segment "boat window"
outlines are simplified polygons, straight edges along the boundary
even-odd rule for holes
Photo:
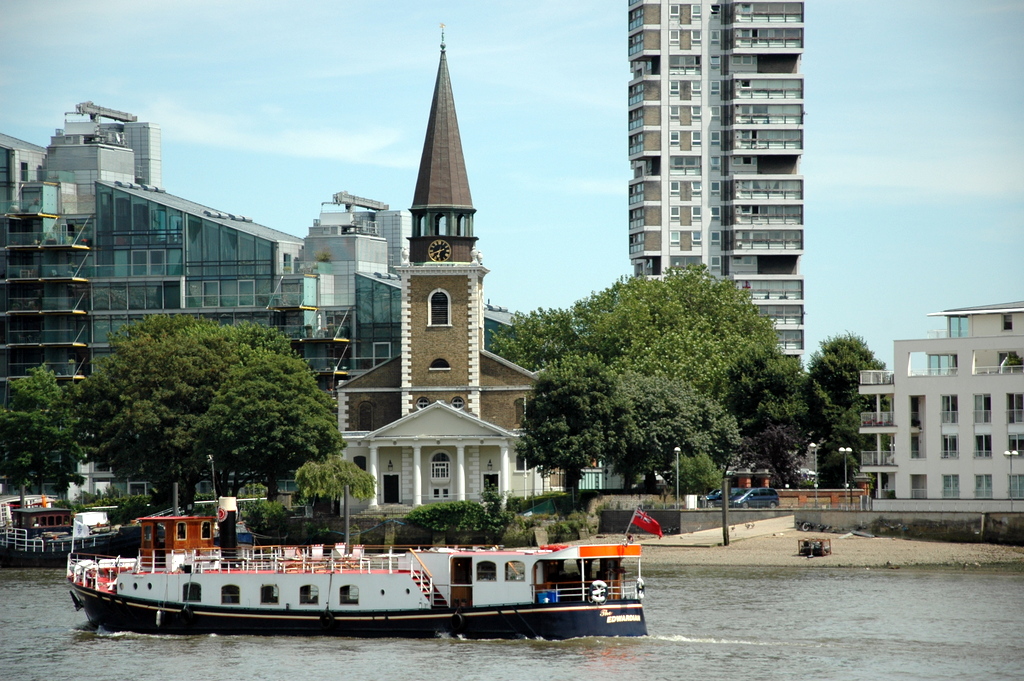
[[[339,595],[339,600],[341,604],[359,604],[359,587],[352,585],[340,586]]]
[[[277,604],[279,601],[279,593],[277,585],[271,585],[262,585],[260,590],[261,596],[261,604]]]
[[[505,565],[505,581],[525,581],[525,566],[523,562],[519,561],[508,561]]]
[[[201,585],[197,583],[186,583],[183,587],[183,601],[188,602],[197,602],[201,601]]]
[[[497,581],[497,575],[496,564],[492,561],[482,561],[477,563],[476,568],[476,582],[490,582]]]
[[[212,523],[209,521],[205,521],[202,523],[201,536],[202,539],[210,539],[212,535]]]
[[[144,525],[144,541],[148,543],[152,541],[152,525],[146,524],[148,525]]]
[[[187,536],[186,523],[184,522],[179,522],[176,524],[177,532],[177,539],[181,540],[185,540]]]
[[[318,604],[318,587],[314,585],[304,585],[300,587],[299,594],[299,600],[300,604]]]
[[[221,604],[240,604],[240,588],[236,585],[226,585],[221,588]]]

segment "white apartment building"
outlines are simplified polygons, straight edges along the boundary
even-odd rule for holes
[[[926,339],[894,341],[894,371],[862,371],[859,393],[875,396],[875,411],[862,413],[860,433],[875,435],[875,449],[861,453],[861,472],[877,473],[874,508],[892,510],[925,506],[931,509],[1009,510],[1013,500],[1024,499],[1024,365],[1024,302],[947,310],[929,315],[945,318],[945,328]],[[1024,512],[1024,500],[1016,506]]]
[[[628,147],[633,175],[629,185],[629,255],[635,276],[660,276],[670,268],[699,264],[749,290],[762,313],[774,319],[782,348],[789,354],[803,353],[804,282],[799,263],[803,252],[803,179],[799,169],[803,146],[804,83],[800,68],[804,36],[804,2],[695,2],[683,4],[666,0],[628,0],[628,49],[631,77],[628,89]]]

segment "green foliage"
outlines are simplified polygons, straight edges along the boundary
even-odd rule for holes
[[[295,475],[296,483],[303,497],[318,497],[328,499],[337,499],[343,497],[345,484],[349,486],[350,496],[364,500],[373,498],[376,489],[374,478],[353,463],[345,460],[338,456],[332,456],[323,461],[310,461],[298,468]]]
[[[115,353],[99,361],[93,374],[77,386],[74,396],[75,411],[80,418],[79,437],[93,461],[108,463],[119,477],[147,479],[166,495],[173,482],[180,482],[184,505],[190,505],[196,484],[211,475],[207,455],[212,453],[218,476],[218,492],[236,492],[249,481],[267,484],[268,496],[276,495],[276,478],[311,459],[321,459],[340,450],[341,444],[332,413],[332,401],[318,389],[306,365],[293,354],[287,340],[274,330],[252,324],[222,327],[211,321],[182,315],[154,315],[120,329],[110,340]]]
[[[504,532],[516,515],[508,507],[507,501],[508,493],[502,495],[495,486],[486,486],[481,494],[481,502],[484,508],[484,515],[481,527],[475,528],[498,534]]]
[[[806,417],[806,405],[804,399],[806,376],[797,357],[783,355],[777,347],[753,346],[738,354],[728,369],[724,403],[736,418],[742,434],[748,436],[758,433],[770,425],[801,425]]]
[[[626,431],[626,447],[610,455],[605,461],[612,464],[625,479],[629,488],[638,476],[646,476],[651,485],[658,472],[674,487],[675,475],[675,447],[681,448],[680,472],[683,466],[682,459],[702,455],[719,467],[723,466],[741,442],[735,420],[718,402],[698,393],[679,381],[662,376],[645,376],[630,372],[620,378],[620,393],[628,411],[630,426]]]
[[[151,497],[147,495],[127,495],[102,498],[95,502],[86,506],[84,511],[94,507],[109,506],[116,506],[116,509],[107,509],[107,517],[112,525],[129,524],[133,522],[138,518],[151,515],[159,510],[153,506]]]
[[[857,451],[868,448],[870,438],[859,434],[861,411],[874,411],[873,396],[859,394],[859,371],[884,369],[884,364],[877,359],[860,336],[848,334],[827,338],[809,360],[805,397],[807,405],[807,430],[812,440],[820,445],[818,455],[820,484],[825,487],[841,485],[843,480],[843,457],[838,451],[838,447],[850,447]],[[858,469],[857,462],[851,458],[850,476]]]
[[[701,452],[693,455],[681,456],[679,466],[680,494],[705,494],[721,486],[722,470],[707,453]]]
[[[75,421],[70,412],[65,393],[59,385],[53,372],[40,367],[29,369],[27,377],[11,382],[10,409],[0,410],[0,475],[6,476],[13,486],[34,484],[41,490],[45,481],[52,482],[58,492],[65,493],[72,483],[79,484],[84,480],[78,473],[78,464],[85,456],[74,436]]]
[[[540,375],[533,388],[526,407],[517,451],[546,473],[558,469],[564,472],[566,489],[578,488],[582,469],[614,455],[624,449],[630,424],[627,406],[619,394],[617,376],[594,356],[570,356],[548,366]]]
[[[691,267],[684,270],[670,270],[663,279],[623,278],[607,289],[575,303],[569,310],[539,309],[531,313],[514,315],[511,327],[495,336],[494,349],[499,355],[536,371],[572,357],[592,356],[615,373],[631,371],[650,376],[661,375],[685,381],[696,390],[716,397],[723,393],[727,370],[736,355],[749,347],[773,347],[778,343],[771,321],[759,314],[746,293],[729,281],[713,278],[704,267]]]
[[[485,522],[485,510],[482,505],[474,501],[441,502],[424,505],[415,508],[407,514],[406,520],[436,532],[441,532],[449,530],[476,530],[481,529]]]
[[[280,502],[262,500],[247,502],[242,507],[242,516],[247,526],[252,533],[281,537],[288,535],[288,512]]]

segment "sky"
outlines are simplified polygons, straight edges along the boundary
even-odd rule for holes
[[[631,272],[627,250],[627,4],[625,0],[574,2],[519,1],[183,0],[148,2],[114,0],[0,0],[0,132],[43,146],[75,104],[89,100],[162,126],[163,184],[169,193],[303,237],[325,201],[340,190],[407,209],[411,202],[438,61],[441,23],[445,24],[448,61],[476,214],[474,230],[487,268],[486,297],[514,311],[565,307]],[[1024,103],[1024,3],[1019,0],[806,0],[805,85],[805,222],[806,360],[826,337],[857,333],[891,369],[893,340],[921,338],[944,324],[927,313],[960,307],[1024,300],[1024,127],[1018,122]]]

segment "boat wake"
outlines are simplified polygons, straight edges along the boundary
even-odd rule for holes
[[[721,645],[767,646],[774,647],[797,647],[801,648],[814,647],[822,647],[822,645],[817,643],[799,642],[792,642],[773,640],[753,640],[731,639],[708,637],[703,638],[699,637],[689,637],[681,635],[670,635],[664,636],[654,635],[647,637],[653,640],[669,642],[695,643]]]

